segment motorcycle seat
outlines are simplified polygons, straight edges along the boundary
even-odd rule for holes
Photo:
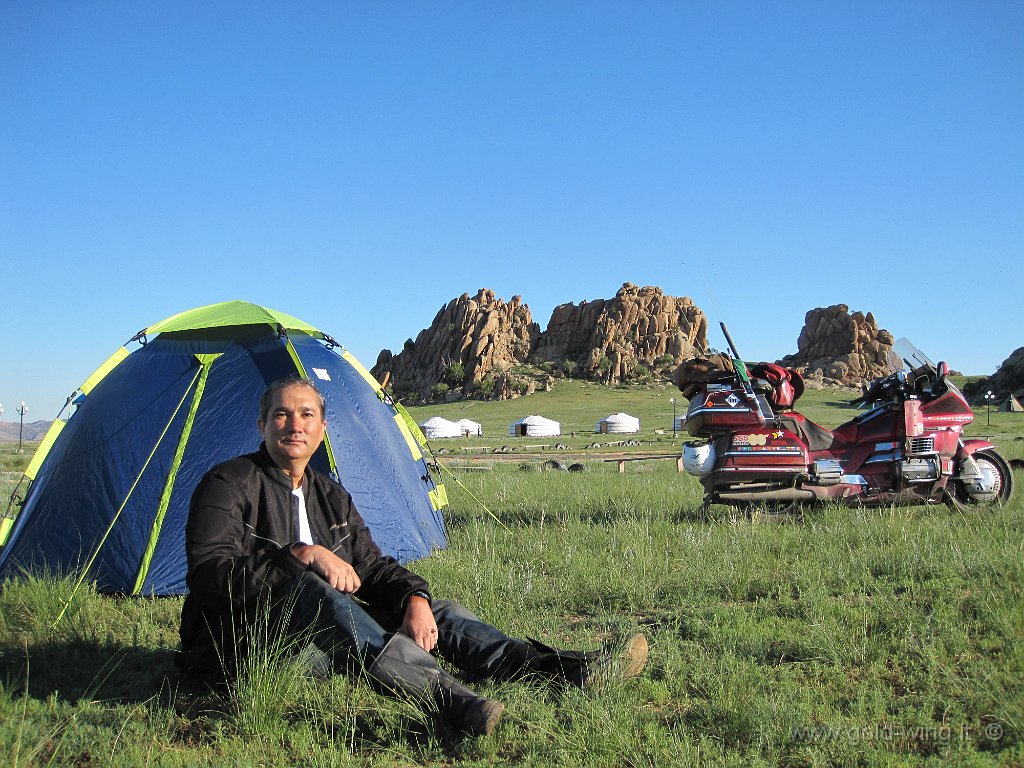
[[[795,433],[803,439],[811,452],[827,450],[835,446],[840,442],[830,430],[811,421],[801,414],[794,412],[787,412],[777,416],[780,425]]]

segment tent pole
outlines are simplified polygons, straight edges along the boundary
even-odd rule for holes
[[[155,516],[148,543],[143,555],[132,591],[133,595],[140,594],[144,581],[147,576],[174,488],[178,470],[181,464],[191,433],[200,402],[204,394],[210,371],[214,362],[222,353],[198,354],[196,356],[201,365],[201,371],[186,418],[165,483]]]

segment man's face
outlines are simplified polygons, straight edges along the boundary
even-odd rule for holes
[[[265,421],[261,419],[257,423],[271,457],[282,468],[294,467],[298,463],[304,466],[322,442],[326,424],[316,393],[306,386],[288,386],[275,393]]]

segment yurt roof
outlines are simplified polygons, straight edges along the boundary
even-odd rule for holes
[[[539,415],[529,415],[513,423],[518,424],[535,425],[546,424],[557,424],[558,422]]]
[[[419,424],[420,427],[429,427],[433,428],[446,427],[458,428],[458,424],[439,416],[434,416]]]
[[[606,417],[601,421],[608,422],[620,422],[633,423],[638,421],[638,419],[625,413],[619,412]]]

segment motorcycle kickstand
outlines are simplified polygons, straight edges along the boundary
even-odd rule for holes
[[[712,507],[712,494],[708,493],[703,498],[701,505],[697,511],[698,520],[707,520],[709,516],[711,505]]]

